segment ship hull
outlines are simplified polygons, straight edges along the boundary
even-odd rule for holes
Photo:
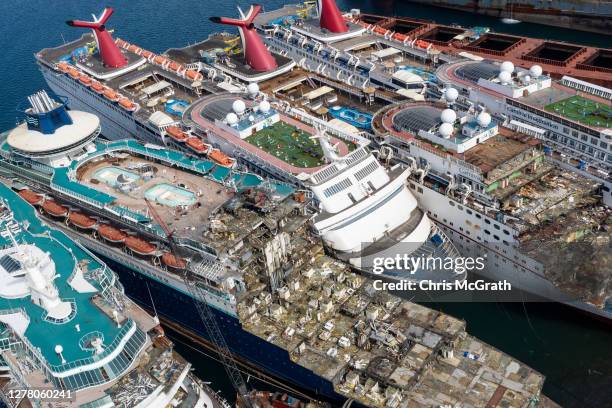
[[[411,0],[405,0],[409,2],[423,4],[450,9],[470,12],[500,18],[511,18],[521,21],[590,32],[608,34],[612,29],[612,20],[610,16],[611,9],[606,9],[606,5],[596,1],[589,1],[583,2],[567,0],[558,0],[547,3],[548,7],[544,8],[538,8],[533,1],[511,2],[500,0],[427,0],[423,1]]]

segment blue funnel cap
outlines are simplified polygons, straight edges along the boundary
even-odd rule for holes
[[[44,89],[28,97],[29,106],[21,107],[17,109],[25,114],[28,129],[38,131],[44,134],[53,134],[59,128],[74,123],[66,111],[65,102],[57,98],[51,98]]]

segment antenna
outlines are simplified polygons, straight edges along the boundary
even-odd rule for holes
[[[255,18],[261,10],[261,6],[257,4],[251,6],[246,16],[239,7],[240,19],[236,19],[224,17],[211,17],[210,20],[215,23],[230,25],[238,27],[242,41],[243,52],[246,63],[254,70],[262,72],[267,72],[275,69],[279,66],[276,61],[264,44],[256,30],[253,22]]]
[[[127,65],[127,59],[121,52],[115,43],[107,29],[105,24],[113,13],[113,9],[107,6],[99,17],[94,17],[92,22],[76,20],[70,20],[66,22],[69,26],[86,28],[90,28],[93,30],[98,46],[99,51],[104,65],[114,68],[118,68]]]

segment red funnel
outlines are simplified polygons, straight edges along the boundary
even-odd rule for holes
[[[333,33],[343,33],[348,31],[348,27],[334,0],[318,0],[319,9],[320,17],[320,27],[328,30]]]
[[[105,25],[113,12],[112,8],[106,7],[101,16],[92,22],[72,20],[66,22],[69,26],[91,28],[94,32],[102,60],[105,66],[116,68],[125,66],[127,64],[127,60],[116,45],[113,40],[110,34],[106,29]]]
[[[244,57],[247,64],[254,70],[263,72],[272,71],[278,67],[277,63],[264,44],[254,27],[253,21],[261,9],[261,5],[252,5],[246,15],[243,19],[235,19],[223,17],[212,17],[210,20],[216,23],[237,26],[240,32],[244,53]]]

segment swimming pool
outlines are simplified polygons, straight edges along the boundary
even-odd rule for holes
[[[174,207],[179,206],[189,206],[196,202],[196,197],[194,193],[188,190],[166,183],[161,183],[150,188],[145,192],[145,196],[148,200],[155,201],[163,205]]]
[[[330,115],[336,118],[344,121],[358,128],[365,129],[371,129],[372,115],[353,109],[341,106],[333,106],[329,111]]]
[[[93,179],[95,179],[106,184],[111,187],[116,188],[120,186],[132,183],[140,179],[140,176],[137,174],[118,167],[111,166],[107,166],[99,169],[93,174]]]

